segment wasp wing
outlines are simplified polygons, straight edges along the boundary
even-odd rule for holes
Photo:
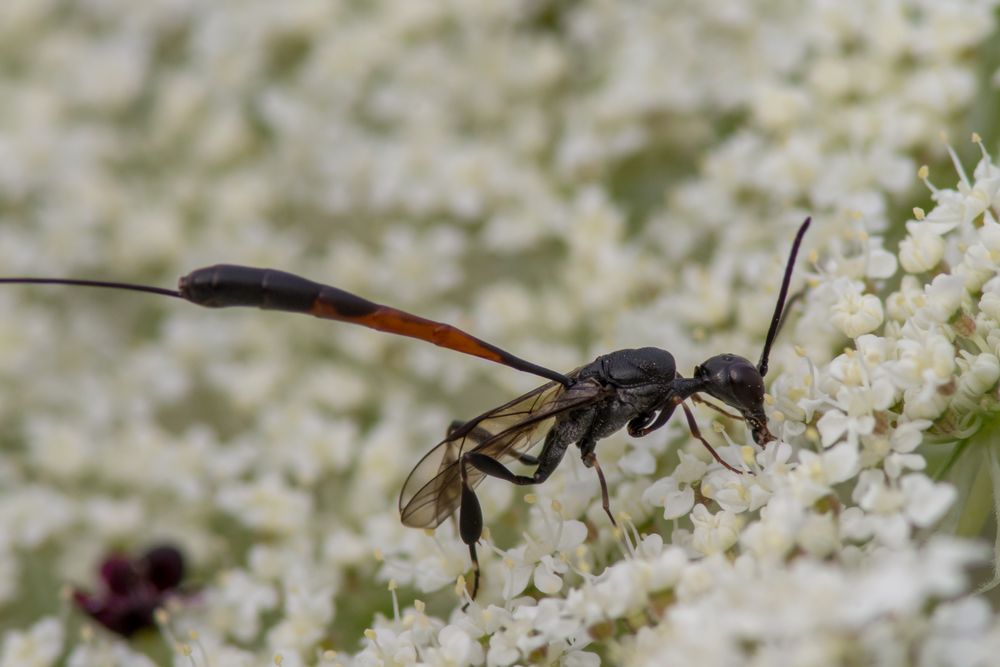
[[[529,450],[544,437],[560,415],[593,402],[610,394],[611,390],[590,378],[577,382],[568,388],[556,382],[547,383],[499,407],[489,411],[453,429],[446,438],[423,457],[405,481],[399,500],[402,523],[410,527],[435,528],[456,510],[461,501],[462,483],[459,459],[464,453],[475,451],[501,461],[510,460]],[[480,483],[486,474],[469,465],[465,473],[471,489]]]

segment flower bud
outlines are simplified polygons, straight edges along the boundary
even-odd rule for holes
[[[899,244],[899,260],[905,271],[909,273],[923,273],[929,271],[939,264],[944,254],[944,242],[940,236],[918,226]]]

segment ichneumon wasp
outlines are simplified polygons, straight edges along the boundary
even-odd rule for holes
[[[474,488],[489,475],[519,485],[541,484],[553,473],[570,445],[577,444],[585,466],[594,468],[600,481],[603,508],[614,525],[607,485],[595,453],[597,442],[624,427],[632,437],[642,437],[663,426],[680,405],[692,433],[722,466],[741,473],[722,458],[700,432],[686,400],[699,401],[746,422],[756,443],[762,446],[775,438],[768,430],[764,406],[764,382],[770,349],[779,328],[796,256],[811,219],[807,217],[796,233],[759,363],[731,354],[716,355],[696,367],[690,379],[677,372],[674,357],[666,350],[650,347],[614,351],[566,374],[533,364],[451,325],[427,319],[286,272],[233,265],[217,265],[199,269],[181,278],[177,290],[119,282],[52,278],[0,278],[0,283],[58,284],[138,291],[179,298],[210,308],[241,306],[308,314],[422,340],[546,378],[550,382],[468,421],[452,423],[445,438],[421,459],[405,481],[398,500],[402,522],[409,527],[434,529],[459,509],[459,535],[470,551],[474,577],[472,597],[478,592],[479,566],[476,545],[483,533],[483,516]],[[532,475],[517,475],[504,464],[515,461],[536,466]],[[698,396],[705,393],[738,411],[736,416]],[[527,453],[540,442],[544,442],[537,456]]]

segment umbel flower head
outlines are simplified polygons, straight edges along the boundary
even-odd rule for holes
[[[401,526],[395,500],[408,473],[448,427],[532,389],[536,379],[434,348],[345,326],[259,312],[210,312],[147,296],[21,287],[0,289],[0,612],[0,665],[522,665],[767,664],[992,665],[1000,653],[1000,615],[988,596],[974,594],[991,554],[974,535],[992,535],[1000,340],[1000,238],[997,201],[996,0],[720,3],[372,0],[364,3],[252,0],[236,3],[11,0],[0,5],[0,274],[106,278],[168,287],[195,267],[226,262],[288,270],[464,329],[536,363],[566,372],[612,350],[655,346],[669,350],[686,377],[700,361],[726,352],[753,360],[762,348],[793,231],[808,214],[814,218],[792,285],[789,314],[771,352],[765,411],[774,441],[760,448],[744,424],[700,404],[690,406],[699,430],[739,475],[715,462],[678,417],[642,439],[618,433],[597,448],[618,528],[603,513],[598,482],[572,449],[547,483],[524,490],[492,479],[476,487],[488,528],[478,546],[485,586],[470,604],[468,550],[449,520],[431,534]],[[199,576],[197,596],[152,584],[136,555],[165,534]],[[984,138],[949,166],[940,131],[974,117]],[[119,631],[145,624],[158,599],[171,603],[152,633]],[[59,591],[67,582],[81,597],[68,614]],[[95,582],[92,568],[113,553],[125,553]],[[145,591],[134,616],[121,611],[136,589]],[[87,623],[103,615],[116,632],[94,632]]]

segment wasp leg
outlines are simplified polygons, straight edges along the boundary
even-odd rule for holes
[[[482,534],[483,520],[480,503],[468,482],[466,465],[471,465],[484,474],[502,479],[517,485],[530,485],[542,483],[549,477],[561,461],[570,443],[575,439],[573,429],[565,432],[555,429],[548,434],[538,459],[522,454],[521,459],[527,458],[527,462],[534,460],[539,463],[532,476],[516,475],[494,458],[472,450],[462,455],[460,467],[462,478],[462,497],[460,509],[459,530],[463,542],[468,545],[472,562],[474,578],[472,595],[474,599],[479,589],[480,571],[476,545]]]
[[[685,403],[678,402],[683,409],[692,435],[699,439],[717,461],[726,468],[738,474],[742,474],[744,472],[737,469],[722,459],[721,457],[708,441],[702,435],[696,423],[694,416]]]
[[[459,533],[462,540],[469,548],[473,574],[473,586],[471,594],[472,600],[477,596],[480,580],[480,567],[476,548],[476,544],[481,536],[483,529],[483,519],[481,506],[476,495],[468,483],[466,470],[463,464],[461,468],[462,480],[462,495],[460,508]]]
[[[477,446],[482,444],[492,436],[490,432],[480,427],[472,428],[465,437]],[[453,437],[456,431],[464,426],[467,422],[459,420],[453,420],[446,431],[446,437],[450,438]],[[539,461],[538,457],[527,454],[517,454],[518,461],[527,465],[537,465]]]
[[[552,473],[561,461],[568,446],[559,440],[547,441],[540,455],[537,459],[538,466],[531,476],[515,474],[494,458],[477,452],[470,452],[464,455],[464,460],[486,475],[499,478],[517,485],[531,485],[543,483]]]
[[[618,527],[617,523],[611,512],[608,487],[604,474],[598,462],[595,452],[592,449],[583,455],[583,462],[588,467],[593,467],[598,475],[602,496],[602,506],[613,526]]]
[[[719,406],[695,394],[690,397],[693,402],[702,404],[732,419],[743,420],[742,416],[731,413]]]
[[[664,405],[654,420],[651,416],[642,416],[635,418],[628,423],[627,430],[630,436],[635,437],[642,437],[657,429],[661,428],[669,420],[679,401],[675,399],[673,399]]]
[[[580,438],[587,427],[577,422],[566,425],[556,425],[547,435],[538,458],[523,454],[517,457],[523,462],[528,463],[537,462],[537,467],[531,476],[515,474],[499,461],[492,457],[473,450],[463,455],[463,461],[467,462],[485,474],[519,485],[530,485],[542,483],[548,478],[560,463],[569,445]]]
[[[627,425],[627,432],[634,437],[642,437],[635,434],[644,434],[649,431],[643,430],[652,425],[657,417],[657,412],[652,412],[652,413],[640,415],[630,420]]]

